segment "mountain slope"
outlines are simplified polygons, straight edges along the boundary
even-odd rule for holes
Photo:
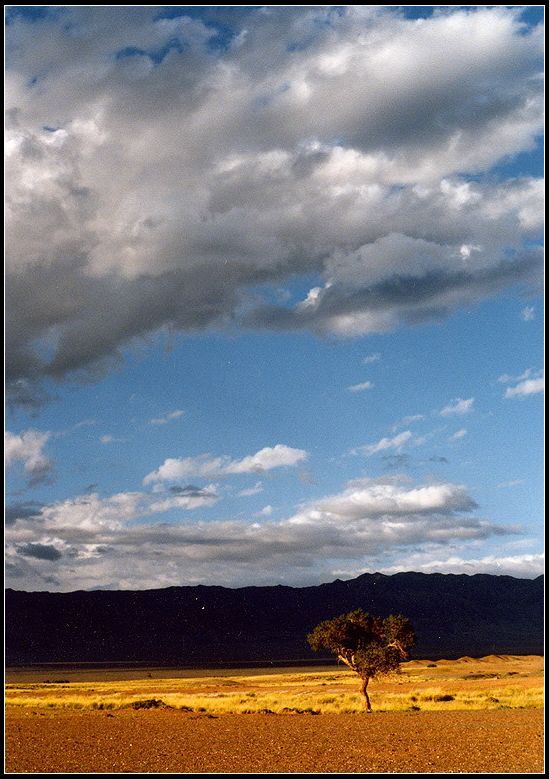
[[[404,613],[415,625],[418,641],[414,657],[456,657],[461,655],[510,654],[543,654],[543,577],[532,580],[504,576],[401,573],[393,575],[365,574],[351,580],[298,588],[282,586],[232,589],[216,586],[173,587],[146,591],[99,591],[63,593],[6,591],[6,663],[142,661],[161,664],[202,665],[220,662],[268,662],[300,660],[316,658],[309,648],[305,636],[319,621],[359,607],[382,616],[392,613]]]

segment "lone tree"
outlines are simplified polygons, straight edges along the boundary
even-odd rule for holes
[[[369,614],[360,609],[320,622],[307,637],[309,643],[313,650],[326,649],[334,654],[361,678],[361,691],[363,695],[366,711],[371,712],[371,707],[367,688],[370,678],[396,670],[401,662],[409,658],[409,651],[415,642],[415,633],[410,621],[402,615],[391,615],[384,619]]]

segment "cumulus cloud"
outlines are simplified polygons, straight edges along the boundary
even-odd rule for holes
[[[464,415],[473,411],[474,398],[464,399],[458,398],[453,400],[438,412],[441,416]]]
[[[133,343],[169,331],[188,332],[231,325],[279,329],[304,329],[343,336],[373,333],[441,317],[512,285],[540,286],[543,260],[535,243],[543,220],[543,184],[536,178],[466,180],[471,171],[481,174],[509,155],[533,148],[543,128],[543,36],[541,27],[527,28],[514,7],[454,8],[417,22],[391,7],[205,9],[203,21],[184,14],[170,18],[156,7],[67,6],[32,21],[19,14],[9,16],[6,37],[6,308],[6,377],[14,402],[29,403],[47,398],[42,380],[103,375]],[[287,282],[297,276],[315,279],[303,301],[293,301]],[[258,304],[258,286],[282,291],[278,305]]]
[[[119,530],[135,521],[176,509],[191,510],[213,506],[220,500],[215,484],[210,484],[203,488],[190,487],[162,495],[136,491],[118,493],[102,499],[97,493],[91,493],[45,505],[26,504],[13,506],[10,524],[13,533],[17,534],[18,529],[25,528],[24,541],[30,541],[33,532],[46,530],[59,536],[74,533],[74,539],[81,534],[88,536],[91,543],[94,532],[99,536],[102,532]]]
[[[537,378],[527,379],[518,383],[518,384],[513,387],[507,387],[505,394],[505,398],[523,397],[544,392],[544,375]]]
[[[533,394],[538,394],[544,392],[544,370],[535,371],[532,369],[526,369],[522,374],[515,376],[504,374],[497,378],[500,383],[515,385],[507,388],[504,395],[505,398],[514,398],[516,397],[523,398]]]
[[[155,482],[171,481],[192,476],[211,478],[250,473],[261,473],[278,467],[293,466],[305,461],[308,457],[308,453],[304,450],[296,449],[282,444],[278,444],[273,447],[266,447],[252,455],[247,456],[239,460],[230,457],[226,455],[215,457],[205,454],[197,457],[179,458],[167,458],[159,468],[145,476],[143,483],[148,484]]]
[[[437,549],[473,543],[518,532],[517,528],[505,527],[474,515],[476,504],[463,485],[444,483],[410,485],[397,478],[354,480],[340,492],[300,505],[292,515],[283,520],[270,519],[268,506],[254,522],[230,519],[145,523],[146,515],[161,511],[179,495],[161,499],[141,493],[122,493],[101,499],[96,494],[41,507],[38,518],[21,516],[7,529],[7,556],[11,580],[18,572],[32,584],[51,574],[52,563],[56,563],[57,590],[91,586],[99,580],[111,587],[143,588],[202,582],[239,585],[253,578],[256,583],[314,583],[323,572],[328,576],[346,564],[366,568],[374,560],[384,560],[387,566],[395,555],[435,555]]]
[[[5,432],[5,463],[7,468],[11,468],[17,462],[22,462],[27,482],[32,486],[47,481],[51,478],[53,470],[53,461],[44,454],[43,450],[51,435],[49,432],[42,432],[34,430],[29,430],[20,434],[14,434],[9,431]]]
[[[506,398],[521,397],[544,392],[544,376],[536,379],[529,379],[519,383],[514,387],[510,387],[506,389],[505,396]]]
[[[342,493],[312,503],[287,521],[291,524],[317,524],[321,518],[331,519],[335,516],[346,521],[359,520],[381,516],[391,517],[391,523],[395,517],[406,515],[408,521],[412,515],[418,517],[435,513],[449,515],[459,512],[467,512],[476,508],[476,504],[468,494],[463,486],[444,483],[429,485],[416,488],[407,488],[402,486],[397,479],[387,480],[378,480],[365,479],[352,481]]]

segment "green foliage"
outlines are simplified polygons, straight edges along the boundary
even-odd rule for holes
[[[384,619],[369,614],[360,609],[320,622],[308,636],[308,641],[313,650],[326,649],[337,656],[364,679],[396,670],[401,662],[409,658],[409,651],[415,642],[415,633],[409,620],[401,615],[391,615]]]

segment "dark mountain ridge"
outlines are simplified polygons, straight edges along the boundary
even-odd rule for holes
[[[65,593],[5,591],[6,665],[49,663],[141,662],[161,665],[204,666],[210,664],[260,662],[270,663],[310,660],[318,657],[309,648],[305,636],[319,621],[358,608],[383,616],[400,612],[412,620],[418,637],[413,657],[447,658],[493,654],[543,654],[543,617],[544,583],[542,575],[534,580],[492,575],[427,574],[408,572],[388,576],[376,573],[309,587],[262,586],[233,589],[220,586],[185,586],[143,591],[80,591]]]

